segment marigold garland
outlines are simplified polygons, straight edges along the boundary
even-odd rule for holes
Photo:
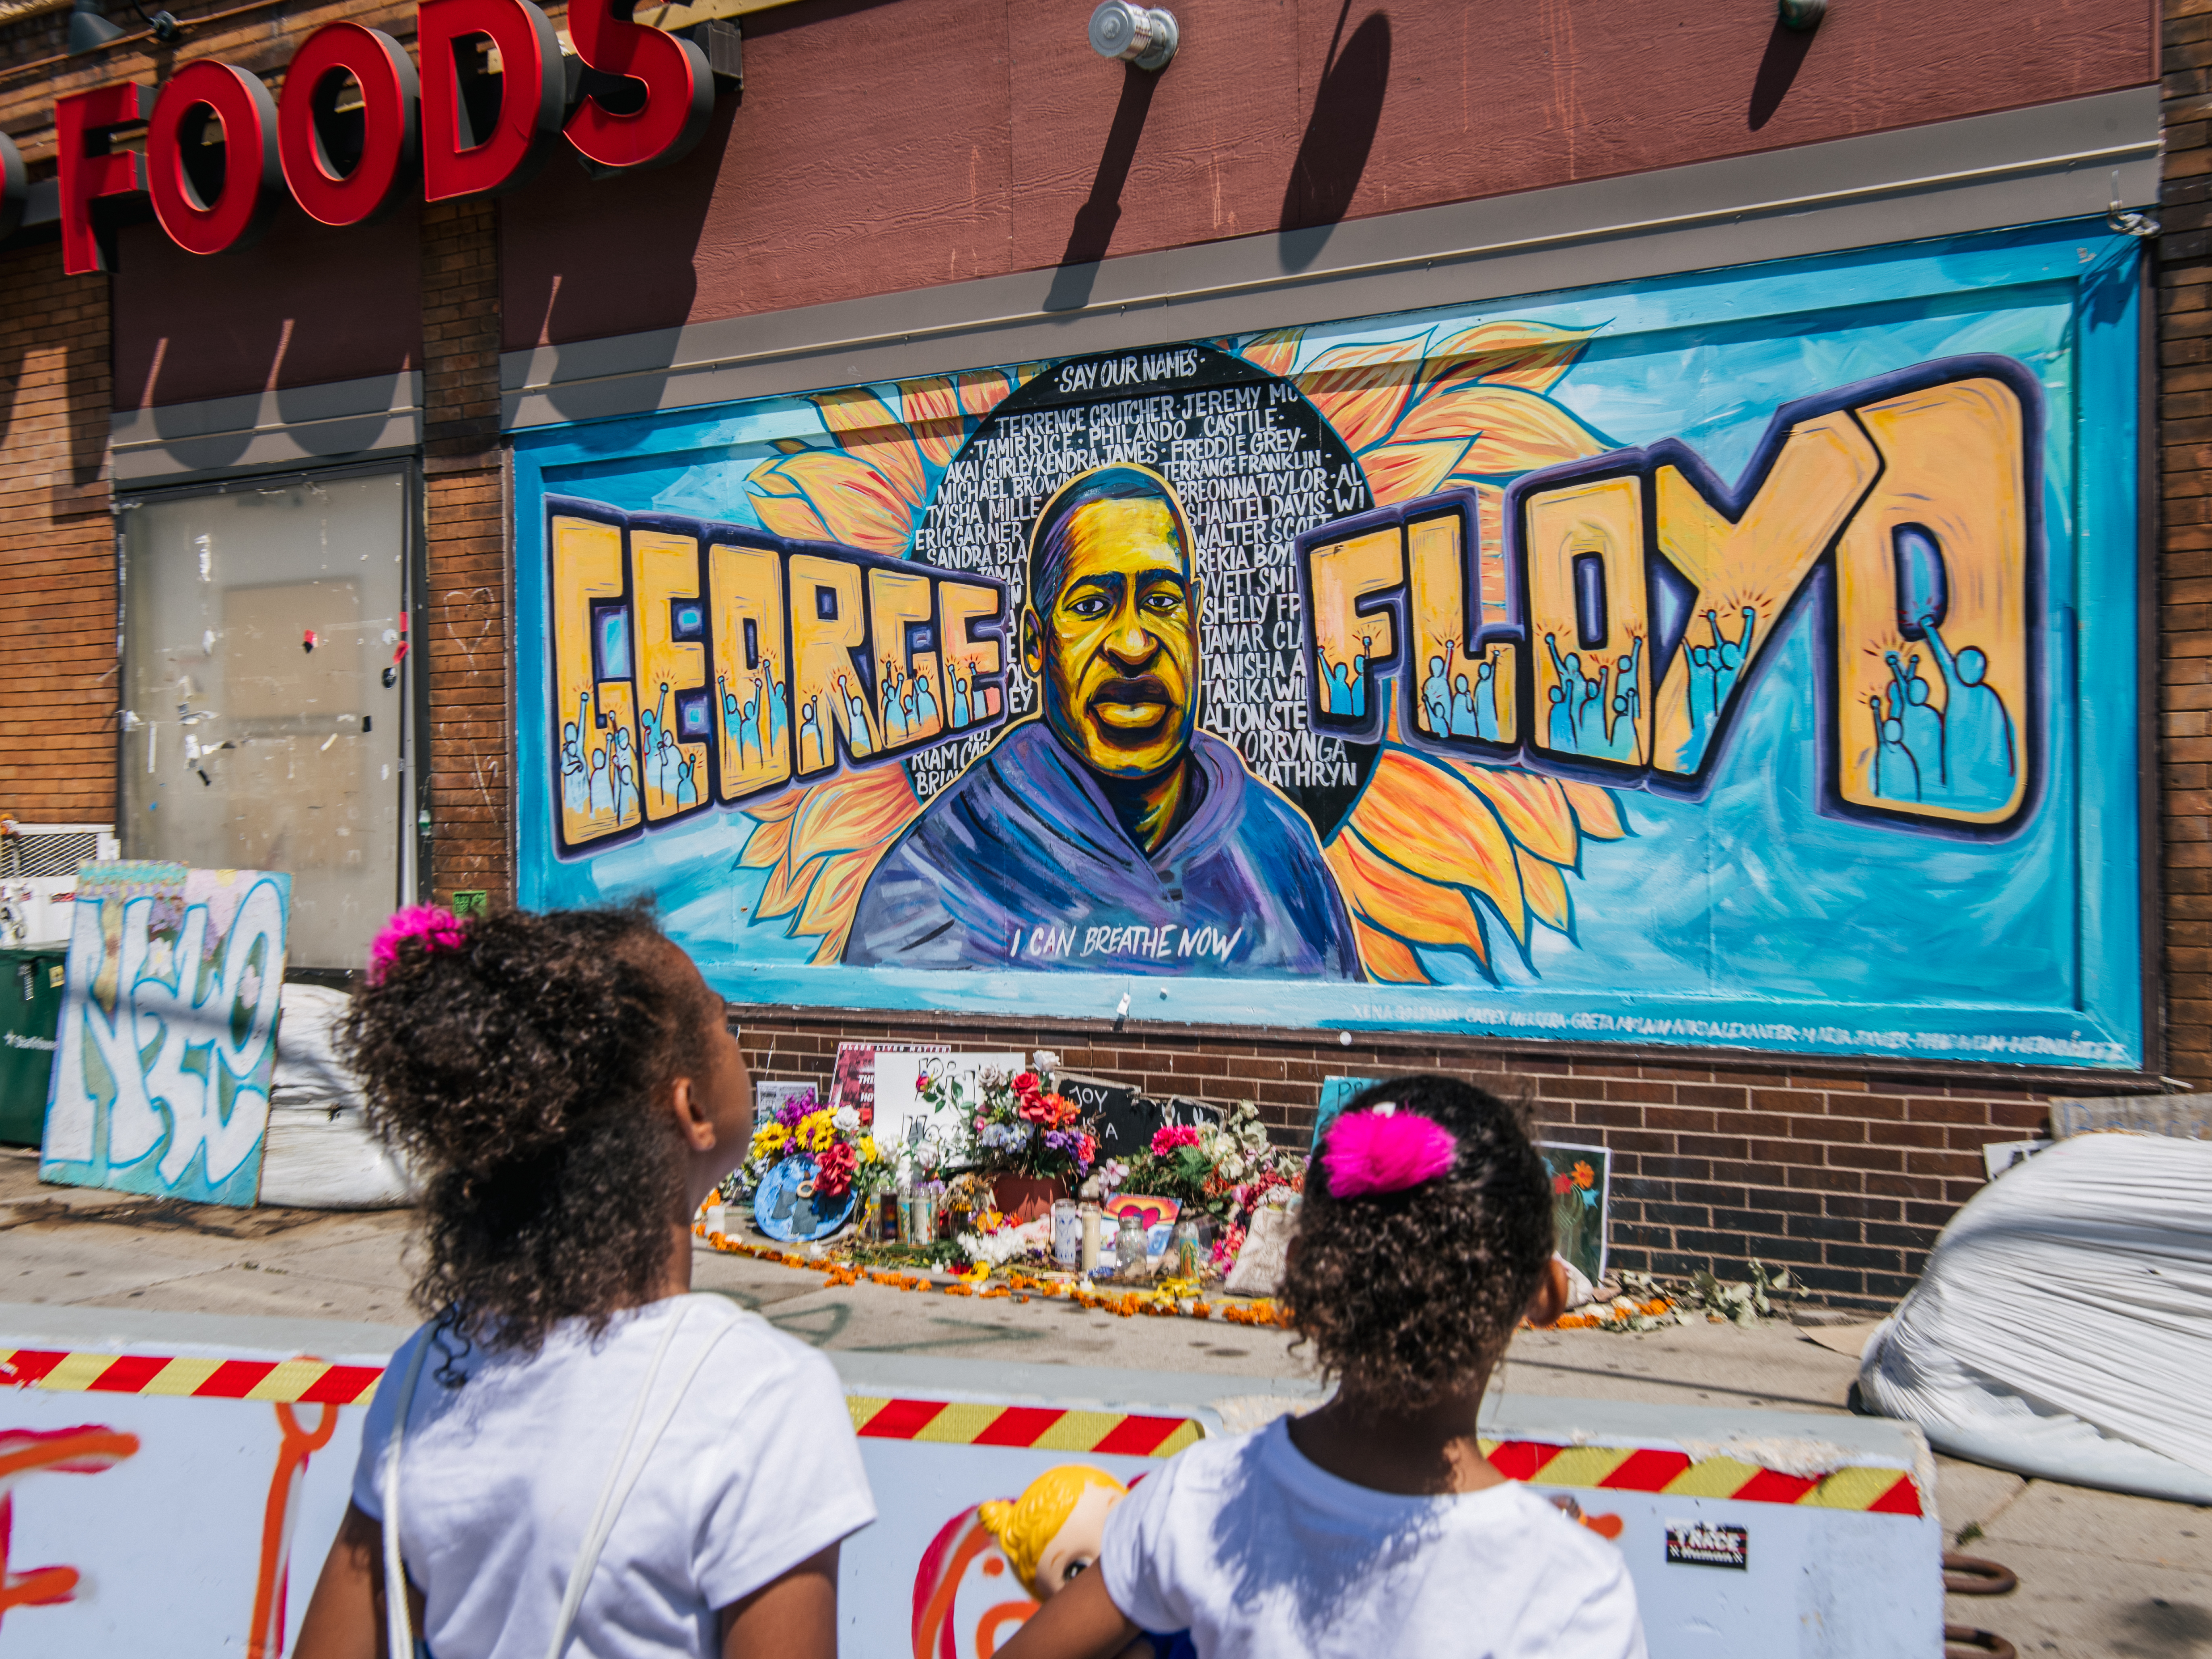
[[[907,1292],[935,1289],[945,1294],[987,1299],[1025,1295],[1076,1301],[1079,1305],[1123,1317],[1144,1316],[1213,1319],[1237,1325],[1287,1328],[1289,1322],[1283,1310],[1269,1298],[1246,1302],[1208,1302],[1198,1294],[1196,1280],[1170,1279],[1144,1291],[1109,1291],[1079,1281],[1038,1279],[1018,1272],[1003,1273],[988,1285],[980,1273],[940,1285],[924,1275],[813,1260],[799,1254],[707,1231],[702,1222],[695,1224],[694,1232],[718,1251],[744,1255],[790,1267],[826,1270],[823,1289],[856,1284],[861,1279]]]

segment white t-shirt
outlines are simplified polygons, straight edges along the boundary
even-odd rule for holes
[[[1109,1513],[1098,1566],[1116,1608],[1149,1632],[1188,1632],[1200,1659],[1363,1659],[1437,1655],[1468,1659],[1644,1659],[1646,1651],[1632,1583],[1619,1551],[1516,1482],[1468,1494],[1430,1498],[1386,1494],[1325,1473],[1298,1451],[1283,1419],[1255,1434],[1199,1442],[1141,1482]]]
[[[435,1659],[543,1659],[592,1514],[668,1322],[680,1318],[641,1420],[629,1467],[703,1349],[707,1356],[617,1517],[581,1603],[568,1651],[607,1659],[718,1654],[714,1615],[876,1517],[840,1380],[823,1357],[720,1297],[686,1295],[617,1315],[595,1342],[579,1319],[556,1326],[535,1357],[470,1348],[451,1362],[465,1383],[449,1389],[437,1375],[455,1340],[447,1336],[424,1357],[400,1455],[400,1536],[408,1576],[426,1595],[423,1637]],[[392,1413],[412,1353],[434,1330],[422,1327],[396,1353],[369,1408],[352,1491],[355,1504],[380,1522]]]

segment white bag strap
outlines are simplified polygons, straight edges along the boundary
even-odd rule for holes
[[[414,1651],[399,1534],[399,1465],[406,1422],[426,1354],[435,1334],[427,1330],[410,1360],[395,1405],[391,1433],[382,1474],[384,1578],[386,1592],[388,1659],[411,1659]]]
[[[634,1468],[629,1465],[637,1431],[667,1352],[690,1309],[689,1304],[672,1316],[656,1348],[586,1529],[584,1544],[570,1573],[548,1652],[548,1659],[559,1659],[567,1645],[584,1595],[617,1517],[666,1431],[694,1379],[723,1335],[738,1322],[733,1316],[703,1343],[654,1425]],[[395,1406],[392,1431],[382,1474],[384,1564],[387,1610],[387,1650],[390,1659],[412,1659],[415,1650],[405,1595],[406,1581],[399,1540],[399,1466],[406,1420],[431,1338],[428,1333],[410,1358]]]

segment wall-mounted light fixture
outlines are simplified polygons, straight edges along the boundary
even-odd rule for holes
[[[102,0],[76,0],[70,13],[68,33],[68,52],[73,55],[93,52],[123,36],[127,31],[107,19]],[[134,0],[131,6],[158,42],[170,44],[181,38],[182,27],[173,14],[166,9],[149,14]]]
[[[1783,27],[1798,32],[1811,33],[1819,27],[1826,14],[1828,0],[1778,0],[1778,17]]]
[[[1140,70],[1155,72],[1166,67],[1178,49],[1179,39],[1176,18],[1165,9],[1144,7],[1126,0],[1103,0],[1091,16],[1088,30],[1089,43],[1102,57],[1131,63]]]

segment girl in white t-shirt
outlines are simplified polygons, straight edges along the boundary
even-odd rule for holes
[[[295,1659],[556,1659],[567,1650],[603,1659],[673,1656],[830,1659],[836,1653],[838,1546],[875,1516],[840,1383],[825,1359],[721,1298],[690,1296],[692,1213],[745,1152],[752,1117],[752,1086],[723,1009],[689,958],[638,908],[473,917],[425,908],[403,912],[380,933],[344,1033],[374,1126],[409,1158],[422,1184],[422,1270],[414,1294],[431,1319],[396,1352],[368,1413],[352,1499],[303,1622]]]
[[[1103,1659],[1146,1632],[1164,1654],[1192,1648],[1201,1659],[1642,1659],[1645,1650],[1632,1588],[1618,1550],[1488,1464],[1478,1446],[1477,1414],[1488,1377],[1522,1317],[1548,1324],[1565,1304],[1565,1272],[1553,1260],[1550,1181],[1519,1114],[1480,1089],[1429,1076],[1372,1086],[1330,1125],[1309,1178],[1283,1294],[1291,1322],[1339,1381],[1338,1393],[1317,1411],[1246,1436],[1200,1442],[1133,1488],[1108,1515],[1097,1561],[1053,1595],[1000,1651],[1004,1659]]]

